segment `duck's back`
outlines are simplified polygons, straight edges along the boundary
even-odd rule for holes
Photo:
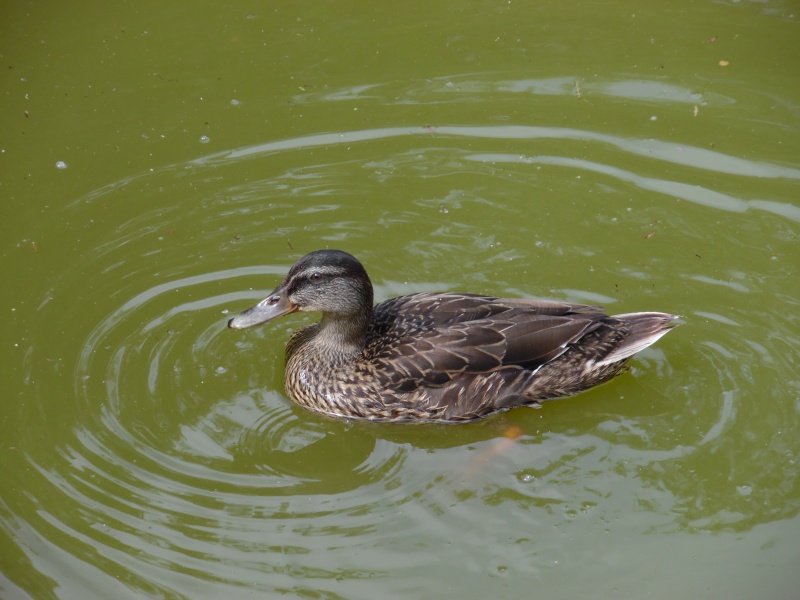
[[[601,307],[533,299],[512,299],[465,293],[419,293],[389,299],[375,306],[368,331],[368,345],[376,348],[392,344],[395,340],[409,336],[425,336],[433,330],[495,317],[512,318],[512,311],[518,315],[561,316],[595,315],[602,316],[604,311]]]

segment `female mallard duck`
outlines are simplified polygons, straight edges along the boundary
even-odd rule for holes
[[[298,329],[287,342],[285,384],[288,395],[298,404],[321,413],[343,417],[391,421],[469,421],[516,406],[534,405],[543,400],[571,395],[614,377],[633,354],[651,345],[674,326],[675,315],[649,312],[605,316],[601,307],[528,299],[509,299],[461,293],[420,293],[387,300],[373,307],[373,286],[362,264],[350,254],[336,250],[318,250],[301,258],[269,297],[228,321],[229,328],[245,329],[298,310],[322,312],[321,322]]]

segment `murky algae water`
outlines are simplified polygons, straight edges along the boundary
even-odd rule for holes
[[[798,295],[800,158],[797,11],[791,3],[672,3],[668,9],[621,2],[593,6],[532,3],[417,5],[197,5],[189,14],[153,3],[110,9],[21,6],[5,10],[0,188],[3,192],[3,407],[0,413],[0,596],[5,598],[212,597],[294,596],[327,598],[539,596],[553,598],[791,598],[796,594],[800,553],[800,407]],[[292,331],[315,317],[295,315],[247,332],[226,330],[226,319],[270,291],[299,256],[322,246],[346,249],[361,258],[376,285],[376,300],[416,291],[455,290],[603,304],[612,312],[658,310],[683,314],[683,325],[632,361],[630,373],[579,396],[461,426],[372,424],[325,419],[291,404],[282,390],[283,344]]]

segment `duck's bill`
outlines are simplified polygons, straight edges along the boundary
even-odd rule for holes
[[[251,308],[235,316],[228,321],[228,327],[234,329],[244,329],[253,327],[264,323],[278,317],[298,310],[298,307],[290,302],[286,296],[279,288],[274,293]]]

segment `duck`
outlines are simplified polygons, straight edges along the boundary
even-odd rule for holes
[[[570,396],[605,382],[619,374],[633,355],[653,344],[672,329],[678,316],[659,312],[637,312],[610,316],[599,306],[526,298],[517,299],[457,292],[418,293],[392,298],[373,306],[373,286],[364,266],[353,255],[341,250],[325,249],[312,252],[300,258],[273,292],[259,303],[228,320],[229,329],[247,329],[297,311],[322,313],[319,321],[296,330],[286,342],[284,387],[289,397],[298,405],[329,416],[372,421],[417,422],[470,422],[517,407],[538,407],[543,401]]]

